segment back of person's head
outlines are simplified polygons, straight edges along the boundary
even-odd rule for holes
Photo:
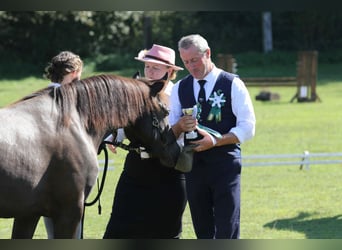
[[[188,35],[181,38],[178,43],[178,49],[187,49],[192,46],[196,47],[199,51],[199,52],[203,53],[206,52],[209,47],[207,40],[200,35],[198,34],[190,34],[192,35]]]
[[[51,80],[51,82],[60,83],[63,81],[64,76],[72,72],[82,70],[83,64],[83,62],[80,57],[72,52],[68,51],[62,51],[57,55],[52,58],[45,69],[45,73],[44,75],[46,78]]]

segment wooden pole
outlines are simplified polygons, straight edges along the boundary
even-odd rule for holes
[[[218,67],[219,67],[227,71],[232,73],[236,73],[236,61],[234,57],[230,54],[218,54],[217,57],[217,63]]]
[[[291,100],[292,103],[295,98],[297,98],[298,102],[313,101],[320,100],[316,92],[317,68],[317,59],[318,51],[298,51],[297,72],[297,92],[295,96]],[[310,96],[309,94],[310,91]]]
[[[151,17],[149,16],[144,15],[143,18],[144,36],[144,48],[146,49],[150,49],[152,46],[152,28]]]

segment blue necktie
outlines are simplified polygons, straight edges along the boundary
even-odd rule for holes
[[[205,102],[206,98],[204,86],[206,82],[206,80],[198,80],[198,82],[200,85],[200,89],[198,97],[198,101],[200,104],[204,102]]]

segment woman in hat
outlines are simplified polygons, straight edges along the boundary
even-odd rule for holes
[[[104,238],[179,238],[182,230],[182,217],[186,204],[185,178],[183,173],[173,169],[163,166],[158,159],[142,159],[133,152],[129,152],[126,157],[123,170],[116,187],[111,216],[106,228]],[[170,95],[173,84],[171,80],[175,80],[177,71],[184,69],[175,65],[175,50],[164,46],[154,44],[150,50],[142,50],[135,59],[145,63],[144,72],[145,77],[154,80],[163,78],[167,72],[168,79],[163,90]],[[116,140],[122,140],[122,138],[116,138]]]

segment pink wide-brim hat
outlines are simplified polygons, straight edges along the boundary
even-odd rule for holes
[[[175,52],[173,49],[163,46],[155,44],[154,44],[150,50],[143,50],[139,52],[138,57],[135,57],[135,59],[144,62],[150,62],[159,64],[169,66],[176,70],[183,70],[183,68],[175,65]]]

